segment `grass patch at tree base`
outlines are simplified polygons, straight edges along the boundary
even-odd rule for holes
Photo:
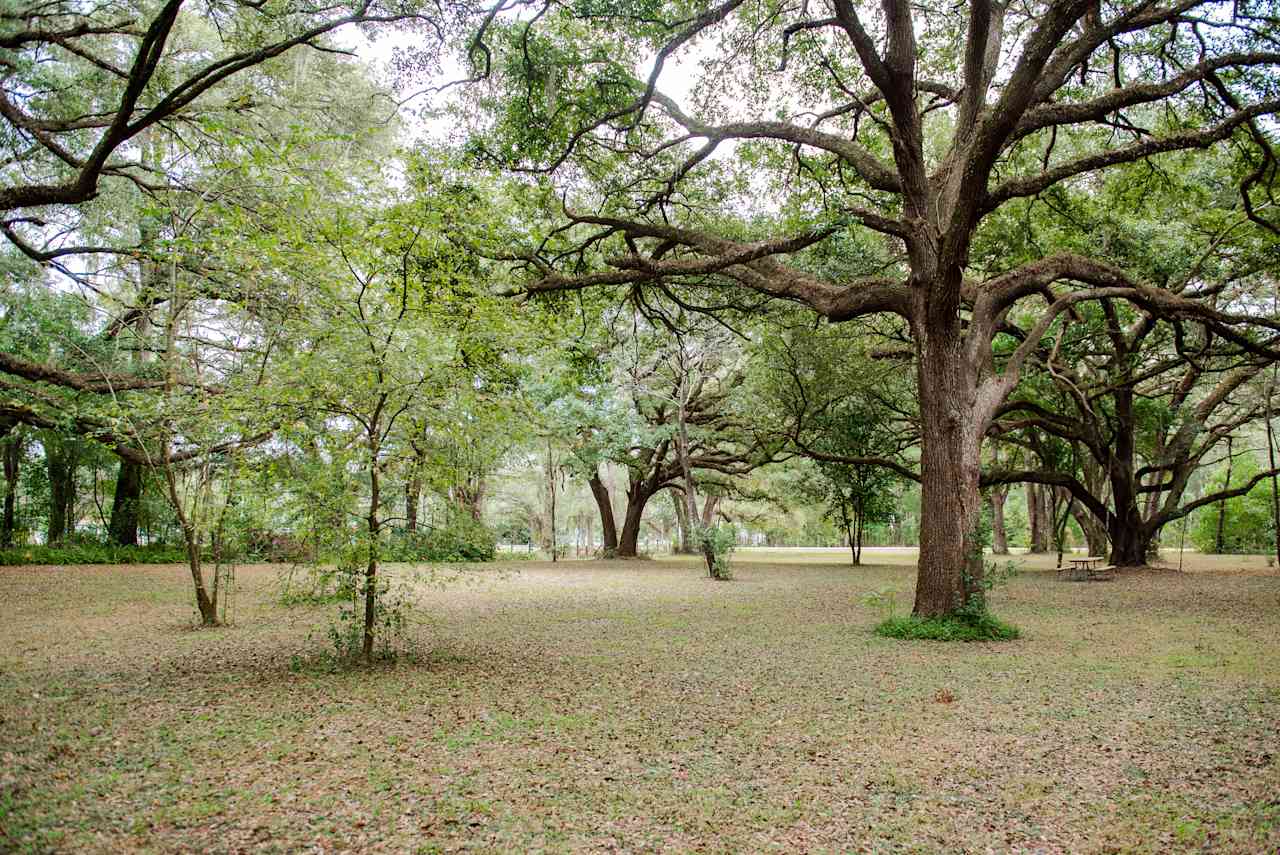
[[[962,613],[926,618],[909,615],[890,617],[875,627],[875,634],[885,637],[908,640],[957,641],[964,642],[1013,640],[1019,637],[1020,632],[1018,628],[984,612],[978,615]]]

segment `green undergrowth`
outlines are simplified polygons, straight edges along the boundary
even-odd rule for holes
[[[939,617],[923,618],[909,615],[890,617],[876,626],[875,633],[884,637],[908,640],[958,641],[964,642],[1013,640],[1020,636],[1018,628],[984,612],[980,614],[958,613]]]
[[[161,544],[138,546],[124,546],[85,542],[58,546],[32,545],[0,549],[0,566],[39,565],[65,565],[155,563],[159,564],[180,563],[187,561],[186,551],[182,546]]]

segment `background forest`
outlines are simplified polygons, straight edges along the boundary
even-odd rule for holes
[[[703,551],[713,577],[732,545],[846,546],[855,565],[864,546],[919,546],[916,616],[943,616],[984,595],[982,552],[1082,550],[1126,567],[1153,561],[1161,545],[1215,552],[1275,551],[1277,510],[1272,414],[1279,329],[1271,126],[1276,80],[1270,7],[1141,4],[1035,10],[984,4],[936,20],[835,2],[830,19],[737,0],[681,18],[627,22],[595,9],[354,4],[350,9],[214,3],[200,9],[172,0],[155,6],[43,4],[5,12],[3,291],[0,295],[4,509],[0,532],[4,562],[185,560],[203,623],[214,624],[224,568],[252,559],[339,566],[364,610],[368,655],[383,561],[488,561],[498,554],[604,558]]]

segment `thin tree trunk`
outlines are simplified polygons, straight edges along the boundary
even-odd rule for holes
[[[374,630],[377,613],[377,576],[379,568],[379,547],[380,525],[379,513],[380,497],[379,445],[377,438],[380,427],[376,414],[370,423],[368,446],[370,457],[370,492],[367,528],[369,539],[364,584],[364,611],[362,655],[367,662],[372,661],[374,642]]]
[[[694,550],[692,544],[692,526],[687,506],[682,495],[673,489],[669,494],[672,502],[677,523],[679,542],[675,546],[674,553],[679,554],[692,554]]]
[[[1224,497],[1218,504],[1218,510],[1215,541],[1215,554],[1221,554],[1225,553],[1225,526],[1227,514],[1227,501]],[[1228,434],[1226,451],[1227,465],[1224,489],[1230,489],[1232,473],[1232,436]]]
[[[550,524],[549,528],[551,560],[554,564],[557,560],[557,543],[556,522],[557,486],[555,480],[552,443],[548,439],[547,448],[547,473],[548,483]]]
[[[421,494],[421,478],[415,473],[405,484],[405,527],[408,532],[417,532],[419,527],[419,509]]]
[[[163,461],[163,469],[171,503],[178,521],[188,559],[188,563],[194,586],[197,607],[203,626],[210,627],[218,625],[216,602],[216,590],[211,595],[204,582],[200,546],[200,534],[195,520],[187,512],[178,490],[176,475],[168,458],[167,443]]]
[[[866,517],[864,508],[859,506],[856,513],[855,532],[855,564],[861,565],[861,559],[864,543]]]
[[[1273,362],[1273,373],[1272,380],[1268,388],[1266,400],[1266,432],[1268,447],[1269,466],[1272,472],[1271,479],[1273,538],[1273,547],[1275,551],[1277,565],[1280,569],[1280,488],[1277,484],[1275,443],[1273,433],[1273,399],[1276,383],[1276,364]]]
[[[855,531],[855,513],[851,513],[851,510],[844,500],[842,495],[835,506],[838,508],[840,525],[845,535],[845,542],[850,551],[851,565],[856,566],[860,565],[860,552]]]
[[[1029,533],[1028,534],[1028,552],[1034,554],[1041,554],[1047,552],[1048,546],[1044,516],[1044,506],[1039,485],[1029,483],[1024,485],[1027,504]]]
[[[1004,514],[1004,507],[1008,492],[1007,488],[994,488],[989,491],[988,498],[992,513],[992,553],[998,555],[1008,555],[1009,552]]]
[[[1075,502],[1074,495],[1068,494],[1064,487],[1051,492],[1054,498],[1053,525],[1053,537],[1057,554],[1057,567],[1061,567],[1064,551],[1068,524],[1071,517]],[[1062,501],[1065,492],[1066,507],[1060,517],[1057,513],[1056,508]]]

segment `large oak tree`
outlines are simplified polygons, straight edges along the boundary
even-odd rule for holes
[[[878,313],[899,317],[913,342],[921,414],[923,515],[915,614],[948,614],[980,591],[979,488],[982,441],[1033,352],[1059,316],[1085,301],[1121,300],[1159,317],[1195,323],[1246,349],[1266,349],[1280,325],[1230,304],[1212,304],[1195,279],[1174,284],[1147,281],[1098,254],[1048,253],[1015,266],[972,252],[988,217],[1064,183],[1085,187],[1097,171],[1181,151],[1234,143],[1252,149],[1256,167],[1240,183],[1246,201],[1268,180],[1273,163],[1262,120],[1280,110],[1278,18],[1271,3],[1168,0],[942,4],[830,0],[820,3],[727,1],[719,4],[548,6],[531,21],[493,14],[471,46],[471,58],[500,85],[483,91],[491,120],[482,152],[519,169],[554,175],[571,226],[526,252],[527,293],[609,286],[759,294],[800,303],[834,323]],[[998,347],[1014,310],[1023,320],[1012,348]],[[653,58],[644,70],[631,65],[637,55]]]

